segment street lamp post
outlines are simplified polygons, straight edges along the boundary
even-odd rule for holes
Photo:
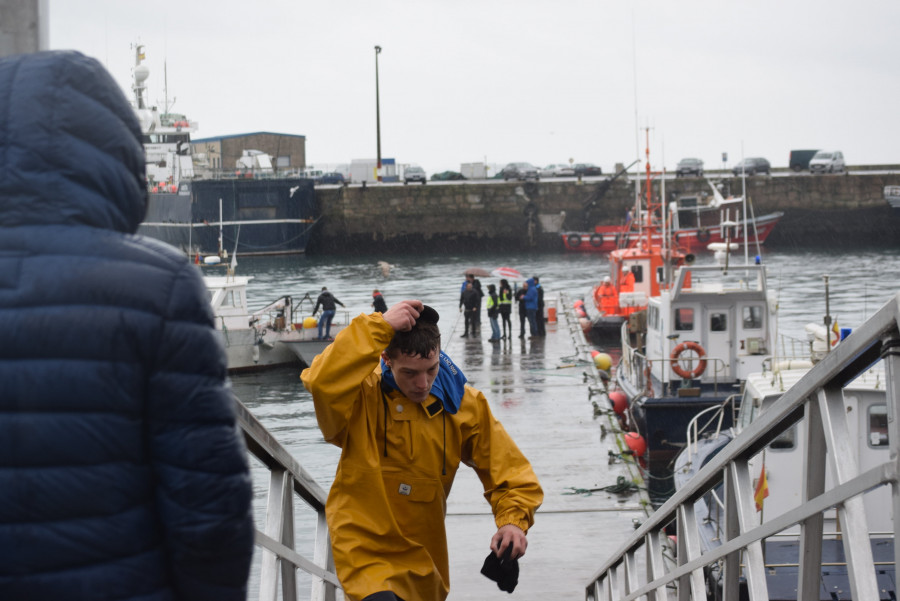
[[[379,87],[378,62],[378,56],[382,50],[381,47],[376,45],[375,48],[376,91],[376,125],[377,147],[377,181],[382,182],[382,163],[380,137],[380,110]]]

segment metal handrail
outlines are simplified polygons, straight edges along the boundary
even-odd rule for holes
[[[899,557],[900,473],[897,462],[900,455],[900,419],[896,419],[900,392],[900,294],[895,296],[777,400],[762,416],[747,427],[662,506],[601,567],[586,585],[585,598],[589,601],[661,601],[669,598],[668,588],[676,587],[679,601],[707,599],[704,570],[714,564],[722,565],[723,600],[738,600],[743,576],[749,601],[768,600],[762,541],[797,524],[801,525],[797,600],[818,599],[822,561],[822,541],[826,511],[836,507],[841,526],[841,535],[852,599],[880,599],[862,494],[876,488],[889,485],[894,505],[894,558]],[[757,525],[749,461],[773,440],[803,418],[807,421],[805,476],[789,484],[799,492],[800,506]],[[884,361],[890,450],[887,461],[863,471],[853,450],[842,389],[880,358]],[[696,501],[722,483],[724,495],[723,542],[719,547],[704,551],[700,544],[700,527],[693,508]],[[664,562],[665,527],[674,522],[677,528],[677,564],[672,568]],[[826,470],[834,476],[834,486],[826,490]],[[644,571],[638,568],[640,550],[645,553]]]
[[[336,601],[336,591],[340,586],[334,566],[325,514],[326,493],[318,484],[296,461],[238,398],[234,397],[238,420],[249,452],[268,468],[270,475],[265,524],[262,530],[256,528],[255,543],[263,549],[258,600],[263,601],[274,601],[278,598],[279,572],[281,577],[281,601],[297,601],[296,570],[300,569],[311,575],[310,601]],[[317,515],[313,560],[300,555],[294,548],[294,497],[296,493]]]

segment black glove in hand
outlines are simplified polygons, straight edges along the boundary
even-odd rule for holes
[[[519,567],[517,559],[510,559],[512,549],[512,545],[508,545],[502,557],[498,558],[492,551],[487,557],[481,570],[481,573],[490,579],[496,581],[499,589],[509,593],[513,592],[518,582]]]

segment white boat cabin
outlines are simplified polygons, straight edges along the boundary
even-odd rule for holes
[[[251,277],[247,276],[206,276],[205,280],[209,294],[210,303],[216,318],[216,329],[223,330],[231,330],[246,329],[250,328],[249,319],[249,311],[247,303],[246,290]]]
[[[765,267],[761,265],[743,265],[729,269],[716,265],[686,265],[679,268],[673,286],[648,301],[645,354],[649,360],[652,375],[663,383],[682,380],[672,370],[675,359],[673,354],[681,343],[691,342],[699,345],[705,353],[706,366],[697,377],[702,383],[727,384],[745,380],[749,374],[763,370],[763,361],[772,350],[775,333],[775,316],[776,304],[773,293],[766,288]]]
[[[879,363],[843,388],[843,397],[850,433],[847,448],[854,453],[861,473],[885,462],[889,449],[885,372],[883,364]],[[803,455],[807,437],[807,423],[805,419],[795,424],[772,442],[765,450],[749,462],[750,474],[757,480],[765,464],[768,494],[764,502],[764,519],[769,520],[785,513],[801,504],[801,488],[795,485],[805,477],[805,459]],[[737,434],[744,430],[810,370],[806,368],[771,371],[753,374],[746,382],[738,422],[735,427]],[[894,531],[889,487],[880,487],[863,495],[867,518],[871,533],[888,533]],[[826,535],[838,536],[841,530],[833,507],[825,513]],[[825,490],[835,487],[835,478],[830,467],[832,462],[826,462],[829,468],[826,472]],[[795,526],[781,534],[799,534],[799,526]]]

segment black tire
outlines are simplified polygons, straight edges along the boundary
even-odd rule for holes
[[[581,236],[577,234],[572,234],[567,237],[568,246],[572,248],[578,248],[581,244]]]
[[[590,242],[591,246],[595,247],[600,247],[603,243],[603,235],[595,233],[590,236]]]
[[[697,233],[697,240],[702,243],[706,242],[710,239],[711,235],[710,231],[707,229],[700,229]]]

